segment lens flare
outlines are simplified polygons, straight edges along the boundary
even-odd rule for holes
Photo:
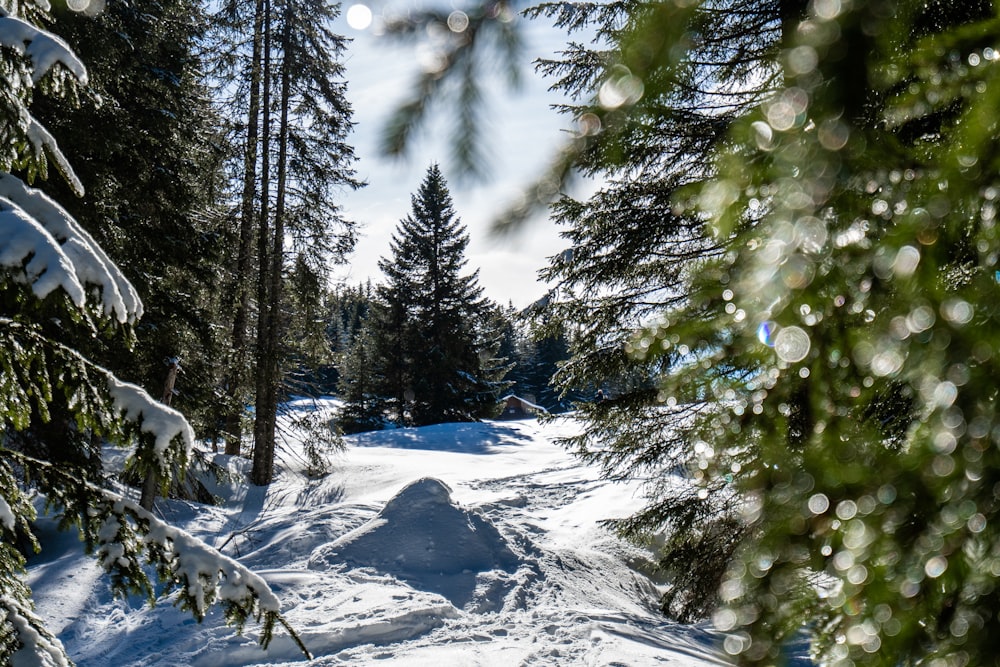
[[[373,18],[371,10],[367,5],[361,4],[353,4],[347,11],[345,17],[349,26],[356,30],[365,30],[371,25]]]
[[[774,337],[778,328],[775,322],[771,321],[765,321],[760,323],[757,329],[757,338],[761,343],[770,347],[774,347]]]

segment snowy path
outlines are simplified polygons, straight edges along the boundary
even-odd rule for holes
[[[302,460],[293,441],[281,461],[282,469],[275,483],[265,490],[237,484],[217,490],[228,502],[212,509],[181,503],[164,504],[167,517],[260,572],[282,600],[285,615],[316,656],[313,665],[513,666],[520,665],[694,666],[727,664],[710,629],[668,623],[656,610],[657,586],[629,564],[640,565],[646,554],[602,530],[597,520],[636,509],[635,490],[607,483],[551,442],[573,423],[540,424],[531,422],[456,424],[365,434],[350,438],[347,452],[337,455],[333,472],[322,480],[309,480],[300,473]],[[205,665],[211,667],[306,664],[289,639],[279,635],[266,653],[257,646],[252,624],[246,637],[233,637],[215,613],[200,626],[163,600],[153,610],[136,600],[111,600],[93,562],[69,548],[74,538],[47,532],[46,552],[32,562],[30,574],[41,614],[47,617],[80,667]],[[237,471],[245,461],[219,458]]]

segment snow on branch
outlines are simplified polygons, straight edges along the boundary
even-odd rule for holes
[[[47,155],[52,158],[58,172],[64,177],[76,196],[81,197],[85,194],[85,190],[80,180],[59,147],[55,139],[46,128],[29,114],[27,118],[28,122],[26,136],[33,148],[36,159],[40,161]]]
[[[58,638],[45,631],[41,620],[26,606],[13,597],[7,595],[0,597],[0,617],[12,626],[21,645],[20,649],[12,655],[10,663],[12,667],[71,667],[72,663],[67,659],[65,650]]]
[[[73,263],[56,240],[33,218],[6,198],[0,196],[0,229],[4,230],[0,238],[0,267],[23,271],[21,276],[14,275],[31,285],[36,296],[42,299],[57,288],[62,287],[77,307],[82,307],[85,302],[84,290],[77,277]]]
[[[0,47],[6,47],[26,57],[25,63],[30,73],[30,85],[34,86],[58,63],[82,84],[86,84],[88,78],[86,68],[67,44],[58,37],[20,18],[13,16],[0,6]],[[15,111],[18,117],[18,128],[24,132],[24,137],[31,146],[36,160],[41,162],[47,154],[56,168],[64,177],[78,197],[83,195],[83,186],[59,148],[54,138],[38,121],[30,116],[21,99]],[[28,82],[26,75],[22,81]],[[36,3],[44,7],[45,3]]]
[[[0,495],[0,526],[2,526],[12,533],[15,529],[16,517],[13,510],[10,505],[4,497]]]
[[[161,520],[132,501],[101,487],[89,487],[101,495],[94,509],[105,517],[98,533],[97,556],[105,570],[115,576],[144,576],[137,571],[140,551],[145,551],[147,562],[154,566],[160,580],[167,583],[167,592],[176,591],[175,604],[191,612],[198,621],[202,621],[211,605],[219,603],[223,608],[226,619],[241,631],[246,620],[253,616],[263,621],[261,644],[266,648],[270,641],[275,623],[281,623],[307,656],[311,657],[299,638],[280,615],[280,602],[263,578],[233,559],[217,551],[192,535]]]
[[[36,478],[48,478],[46,485],[50,488],[62,487],[70,497],[86,497],[86,522],[96,522],[96,557],[110,577],[115,594],[144,593],[152,604],[155,599],[144,562],[153,567],[160,582],[166,583],[166,594],[174,594],[174,604],[191,613],[200,622],[213,604],[220,604],[227,622],[241,632],[250,618],[262,623],[260,642],[264,649],[269,645],[276,625],[281,625],[308,659],[312,657],[299,636],[280,614],[280,601],[261,576],[183,530],[170,525],[118,493],[78,478],[57,466],[14,450],[0,450],[3,454],[31,467]],[[5,600],[0,597],[0,615]],[[41,665],[63,663],[34,662]]]
[[[17,269],[25,259],[30,259],[25,271],[36,295],[42,298],[57,287],[63,287],[78,307],[84,304],[83,284],[92,284],[100,287],[104,314],[123,322],[141,318],[143,307],[136,290],[91,236],[57,203],[39,190],[29,187],[12,175],[0,172],[0,218],[5,235],[0,236],[0,265]]]
[[[56,63],[61,64],[74,75],[81,84],[86,84],[88,78],[85,66],[72,50],[62,39],[27,22],[9,14],[0,7],[0,44],[30,58],[33,66],[32,83],[37,83]]]
[[[144,538],[145,544],[155,544],[162,550],[163,558],[168,561],[175,578],[186,583],[184,593],[191,598],[193,610],[199,618],[204,616],[212,599],[247,606],[255,597],[261,611],[267,613],[280,613],[280,601],[261,577],[231,558],[209,547],[205,543],[186,532],[160,520],[134,502],[126,499],[120,499],[114,506],[113,511],[120,516],[126,512],[148,523],[148,531]]]
[[[105,371],[108,385],[108,390],[114,403],[114,409],[128,420],[138,423],[142,432],[149,433],[154,436],[154,452],[158,467],[162,470],[168,470],[172,459],[167,455],[171,442],[179,436],[183,442],[185,458],[189,455],[192,449],[195,437],[193,429],[181,413],[155,400],[141,387],[120,381],[110,371]]]

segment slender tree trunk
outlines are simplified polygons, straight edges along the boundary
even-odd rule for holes
[[[292,60],[290,8],[286,3],[280,45],[282,60],[280,73],[281,79],[281,90],[277,108],[281,109],[278,124],[278,163],[275,184],[274,223],[271,239],[271,264],[268,270],[268,295],[271,301],[268,307],[270,314],[267,331],[263,332],[268,353],[266,362],[269,381],[265,396],[266,402],[258,413],[265,421],[267,430],[264,446],[254,449],[254,462],[253,469],[257,484],[268,484],[274,476],[274,452],[278,410],[278,389],[281,384],[281,372],[279,343],[281,336],[282,270],[284,266],[285,220],[285,197],[288,178],[288,112],[291,94]]]
[[[241,449],[243,407],[245,400],[245,387],[247,379],[248,343],[248,329],[253,252],[253,240],[255,223],[256,193],[260,108],[261,80],[262,36],[264,16],[264,0],[257,0],[255,6],[247,133],[244,156],[243,188],[241,204],[240,237],[233,295],[234,316],[232,338],[232,354],[227,385],[228,411],[225,421],[225,454],[238,455]]]
[[[270,0],[263,0],[265,11],[263,30],[263,61],[262,90],[263,126],[261,156],[261,212],[258,237],[258,318],[256,354],[255,409],[253,455],[251,480],[255,485],[269,484],[273,476],[274,423],[271,415],[269,393],[276,380],[270,370],[273,354],[267,334],[273,316],[269,267],[271,263],[270,194],[270,126],[271,98],[270,91],[272,78],[271,63],[271,35],[272,21]]]

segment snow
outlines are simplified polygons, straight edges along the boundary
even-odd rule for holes
[[[286,618],[315,656],[314,665],[496,666],[525,665],[707,666],[727,664],[722,635],[707,625],[684,626],[667,621],[656,609],[662,583],[651,579],[647,552],[617,539],[598,524],[600,519],[633,511],[642,505],[635,486],[609,483],[552,442],[579,427],[573,420],[450,424],[346,436],[347,450],[335,456],[331,474],[316,480],[305,476],[304,432],[295,432],[292,420],[303,410],[319,409],[329,416],[337,404],[302,401],[282,414],[285,443],[279,452],[276,481],[266,488],[247,485],[248,460],[216,454],[215,461],[232,473],[227,481],[205,480],[223,502],[215,507],[160,500],[157,510],[180,531],[209,543],[265,580]],[[60,533],[48,517],[39,523],[43,552],[29,561],[29,582],[35,594],[36,608],[80,667],[207,665],[214,667],[307,664],[292,640],[279,629],[266,652],[253,637],[236,637],[214,610],[199,625],[165,599],[152,609],[139,599],[112,599],[93,559],[81,555],[75,536]]]
[[[166,405],[155,400],[141,387],[120,381],[110,372],[106,376],[109,393],[114,403],[114,409],[130,421],[138,423],[142,432],[148,433],[154,436],[153,452],[162,471],[169,471],[172,456],[167,455],[171,442],[180,436],[185,455],[189,454],[193,446],[195,436],[192,428],[182,414]]]
[[[15,279],[29,284],[38,298],[42,299],[61,287],[78,308],[85,304],[85,284],[100,287],[100,302],[106,315],[113,316],[120,322],[134,320],[142,316],[142,305],[135,290],[89,234],[73,220],[63,208],[39,191],[28,187],[16,177],[0,171],[0,268],[9,269]],[[35,26],[0,7],[0,47],[13,50],[30,60],[30,81],[25,77],[22,86],[33,87],[53,68],[60,65],[81,84],[87,84],[87,69],[63,40]],[[30,145],[37,163],[52,162],[78,196],[83,196],[83,187],[53,137],[27,110],[16,91],[12,91],[14,123],[15,143],[24,142]],[[48,2],[35,2],[39,7],[47,8]],[[18,152],[18,159],[28,157]]]
[[[56,288],[63,288],[77,307],[82,307],[85,301],[85,295],[83,287],[77,278],[72,261],[66,255],[61,247],[39,223],[7,199],[0,197],[0,226],[5,230],[0,239],[0,267],[22,271],[21,275],[13,274],[30,284],[36,296],[42,300]]]
[[[33,615],[31,610],[25,608],[13,597],[4,596],[0,601],[0,609],[6,609],[6,619],[13,627],[15,632],[24,646],[12,656],[11,667],[70,667],[69,663],[65,660],[63,651],[58,640],[43,636],[32,626]]]
[[[38,28],[25,21],[9,15],[0,7],[0,44],[30,58],[33,64],[32,83],[36,84],[55,64],[62,64],[83,84],[87,84],[87,74],[85,66],[62,39],[53,34]]]
[[[8,502],[0,495],[0,524],[9,531],[13,532],[15,528],[16,519],[13,511]]]
[[[143,306],[134,288],[91,236],[63,208],[41,191],[27,186],[19,178],[0,172],[0,220],[5,228],[4,237],[0,239],[0,265],[18,269],[26,258],[31,258],[25,270],[37,296],[43,298],[56,287],[64,288],[77,306],[82,306],[85,296],[81,284],[92,284],[100,287],[104,313],[122,322],[143,316]]]

